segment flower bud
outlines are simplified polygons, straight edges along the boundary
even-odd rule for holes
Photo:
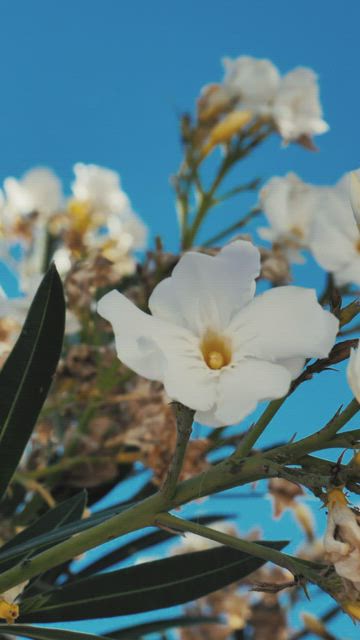
[[[204,147],[202,151],[202,157],[204,158],[216,145],[229,142],[233,136],[241,131],[251,120],[253,116],[252,111],[234,111],[229,114],[211,130],[208,142]]]

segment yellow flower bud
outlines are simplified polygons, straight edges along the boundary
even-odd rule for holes
[[[1,598],[0,601],[0,619],[5,619],[8,624],[13,624],[19,615],[19,607],[17,604],[9,603],[5,600]]]
[[[202,151],[202,157],[204,158],[216,145],[229,142],[233,136],[241,131],[253,118],[253,113],[250,111],[234,111],[229,114],[211,130],[208,143],[204,147]]]
[[[354,465],[359,465],[360,467],[360,451],[356,453],[353,458],[353,461],[352,461]]]
[[[308,630],[322,638],[326,637],[326,629],[324,625],[320,619],[313,615],[307,612],[301,614],[305,626]]]
[[[360,620],[360,602],[358,601],[352,601],[354,602],[349,601],[342,604],[343,610],[354,619],[356,620]]]

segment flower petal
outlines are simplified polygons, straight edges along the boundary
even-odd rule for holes
[[[115,336],[117,352],[121,361],[139,374],[147,378],[162,381],[163,375],[164,355],[158,345],[167,341],[171,328],[164,323],[141,311],[130,301],[118,291],[114,290],[102,297],[98,304],[98,313],[112,324]]]
[[[218,330],[224,329],[236,313],[240,309],[252,299],[255,291],[255,278],[259,274],[260,264],[260,258],[259,251],[248,241],[237,241],[228,245],[214,257],[199,253],[191,252],[184,255],[174,269],[171,277],[162,281],[154,290],[149,301],[149,307],[154,316],[183,326],[189,329],[198,336],[202,335],[207,328]]]
[[[288,392],[291,381],[291,374],[285,367],[264,361],[248,359],[238,363],[235,367],[224,369],[220,377],[218,391],[217,403],[214,413],[216,420],[222,425],[236,424],[255,409],[258,402],[282,397]]]
[[[164,377],[163,381],[166,392],[172,399],[180,402],[189,408],[201,411],[207,411],[212,408],[215,403],[216,397],[216,386],[218,382],[219,376],[218,372],[213,371],[207,367],[196,347],[188,343],[188,348],[186,348],[186,338],[182,340],[173,340],[173,350],[170,358],[166,359],[166,363],[164,369]]]
[[[322,309],[317,300],[315,290],[291,286],[284,286],[267,291],[253,300],[247,307],[240,312],[230,328],[235,340],[235,359],[247,356],[273,361],[281,360],[295,357],[326,357],[335,342],[339,321],[330,313]]]

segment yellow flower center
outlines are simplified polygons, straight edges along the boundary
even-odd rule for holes
[[[19,606],[16,604],[10,604],[3,599],[0,599],[0,619],[5,619],[8,624],[14,623],[17,618],[18,618],[19,614]]]
[[[72,219],[72,225],[75,230],[81,233],[85,233],[91,225],[91,207],[89,202],[73,199],[68,204],[68,210],[71,215]]]
[[[201,352],[208,367],[213,370],[218,370],[228,365],[231,361],[231,355],[232,357],[230,342],[228,338],[219,335],[212,331],[208,330],[205,335],[201,344]]]

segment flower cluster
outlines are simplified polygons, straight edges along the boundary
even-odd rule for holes
[[[91,262],[93,274],[92,281],[99,280],[99,273],[106,266],[107,283],[111,278],[115,283],[124,275],[134,273],[135,265],[133,250],[144,248],[146,240],[146,228],[132,208],[129,198],[121,187],[119,175],[114,171],[100,166],[77,163],[74,167],[75,178],[71,185],[71,196],[65,197],[60,180],[49,168],[36,168],[29,171],[20,179],[6,178],[0,196],[0,229],[1,233],[0,256],[10,267],[17,276],[18,295],[9,299],[2,289],[0,299],[0,348],[5,353],[19,331],[40,281],[50,262],[54,261],[61,276],[74,280],[74,273],[86,273],[88,282]],[[79,330],[80,326],[76,316],[69,314],[67,320],[67,333],[73,333]],[[95,290],[94,286],[90,291],[93,297]],[[83,280],[81,284],[84,292]]]
[[[284,177],[274,177],[264,186],[260,193],[260,204],[271,227],[258,229],[261,237],[283,247],[291,261],[302,261],[298,250],[309,249],[320,266],[333,275],[336,285],[341,286],[352,283],[360,285],[360,234],[358,223],[360,218],[357,197],[358,181],[357,174],[355,172],[344,175],[335,186],[318,186],[305,183],[292,172]]]
[[[223,116],[223,121],[210,133],[210,147],[217,143],[226,141],[226,137],[234,134],[250,122],[268,122],[279,132],[285,142],[298,141],[311,146],[311,138],[315,135],[325,133],[329,127],[323,119],[316,74],[311,69],[299,67],[282,76],[276,66],[268,59],[258,59],[248,56],[242,56],[236,59],[226,58],[223,61],[225,73],[222,84],[212,84],[204,87],[199,103],[199,119],[204,122]]]

